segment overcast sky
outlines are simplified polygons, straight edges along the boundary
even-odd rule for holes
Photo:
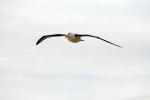
[[[0,0],[0,52],[0,100],[150,100],[150,33],[150,0],[73,0]],[[96,35],[122,46],[122,49],[106,43],[102,41],[91,38],[83,38],[84,42],[74,44],[69,42],[63,38],[53,38],[46,40],[36,47],[35,42],[43,35],[47,34],[62,33],[64,34],[68,32],[83,33],[87,33],[92,35]]]

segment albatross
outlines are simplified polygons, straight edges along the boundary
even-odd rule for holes
[[[78,34],[69,32],[68,34],[57,34],[45,35],[40,38],[36,43],[36,45],[37,45],[43,41],[44,40],[48,38],[55,37],[64,37],[68,40],[73,43],[77,43],[81,41],[85,41],[80,38],[83,37],[91,37],[102,40],[103,41],[118,47],[122,48],[122,47],[118,45],[104,39],[97,36],[86,34]]]

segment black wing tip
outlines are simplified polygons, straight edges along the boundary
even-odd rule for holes
[[[120,48],[123,48],[121,45]]]
[[[117,47],[122,48],[124,47],[117,45]]]
[[[40,43],[38,42],[35,44],[38,45]]]
[[[36,45],[40,44],[41,40],[41,37],[36,43]]]
[[[114,44],[112,45],[116,46],[120,48],[124,48],[123,47],[113,43],[110,44]]]
[[[36,46],[37,45],[43,41],[45,39],[46,39],[47,36],[45,36],[47,35],[43,36],[36,42]]]

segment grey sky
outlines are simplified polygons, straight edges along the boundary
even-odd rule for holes
[[[150,49],[149,45],[150,43],[150,16],[149,12],[150,8],[150,0],[81,0],[60,0],[0,0],[0,35],[1,33],[0,41],[1,49],[0,56],[0,100],[55,100],[110,100],[150,100],[150,73],[149,75],[150,67],[150,57],[149,53]],[[96,40],[92,38],[82,38],[86,41],[74,45],[63,38],[55,38],[49,39],[36,46],[35,43],[42,35],[57,33],[68,33],[66,32],[87,33],[97,35],[124,47],[123,49],[118,48],[102,41]]]

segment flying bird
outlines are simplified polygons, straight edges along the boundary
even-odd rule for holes
[[[80,38],[83,37],[91,37],[99,39],[113,45],[118,47],[122,48],[122,47],[118,45],[108,41],[104,39],[97,36],[86,34],[77,34],[69,32],[68,34],[58,34],[46,35],[42,36],[37,42],[36,45],[37,45],[43,41],[44,40],[48,38],[55,37],[60,37],[64,36],[65,38],[71,42],[76,43],[80,42],[81,41],[85,41]]]

